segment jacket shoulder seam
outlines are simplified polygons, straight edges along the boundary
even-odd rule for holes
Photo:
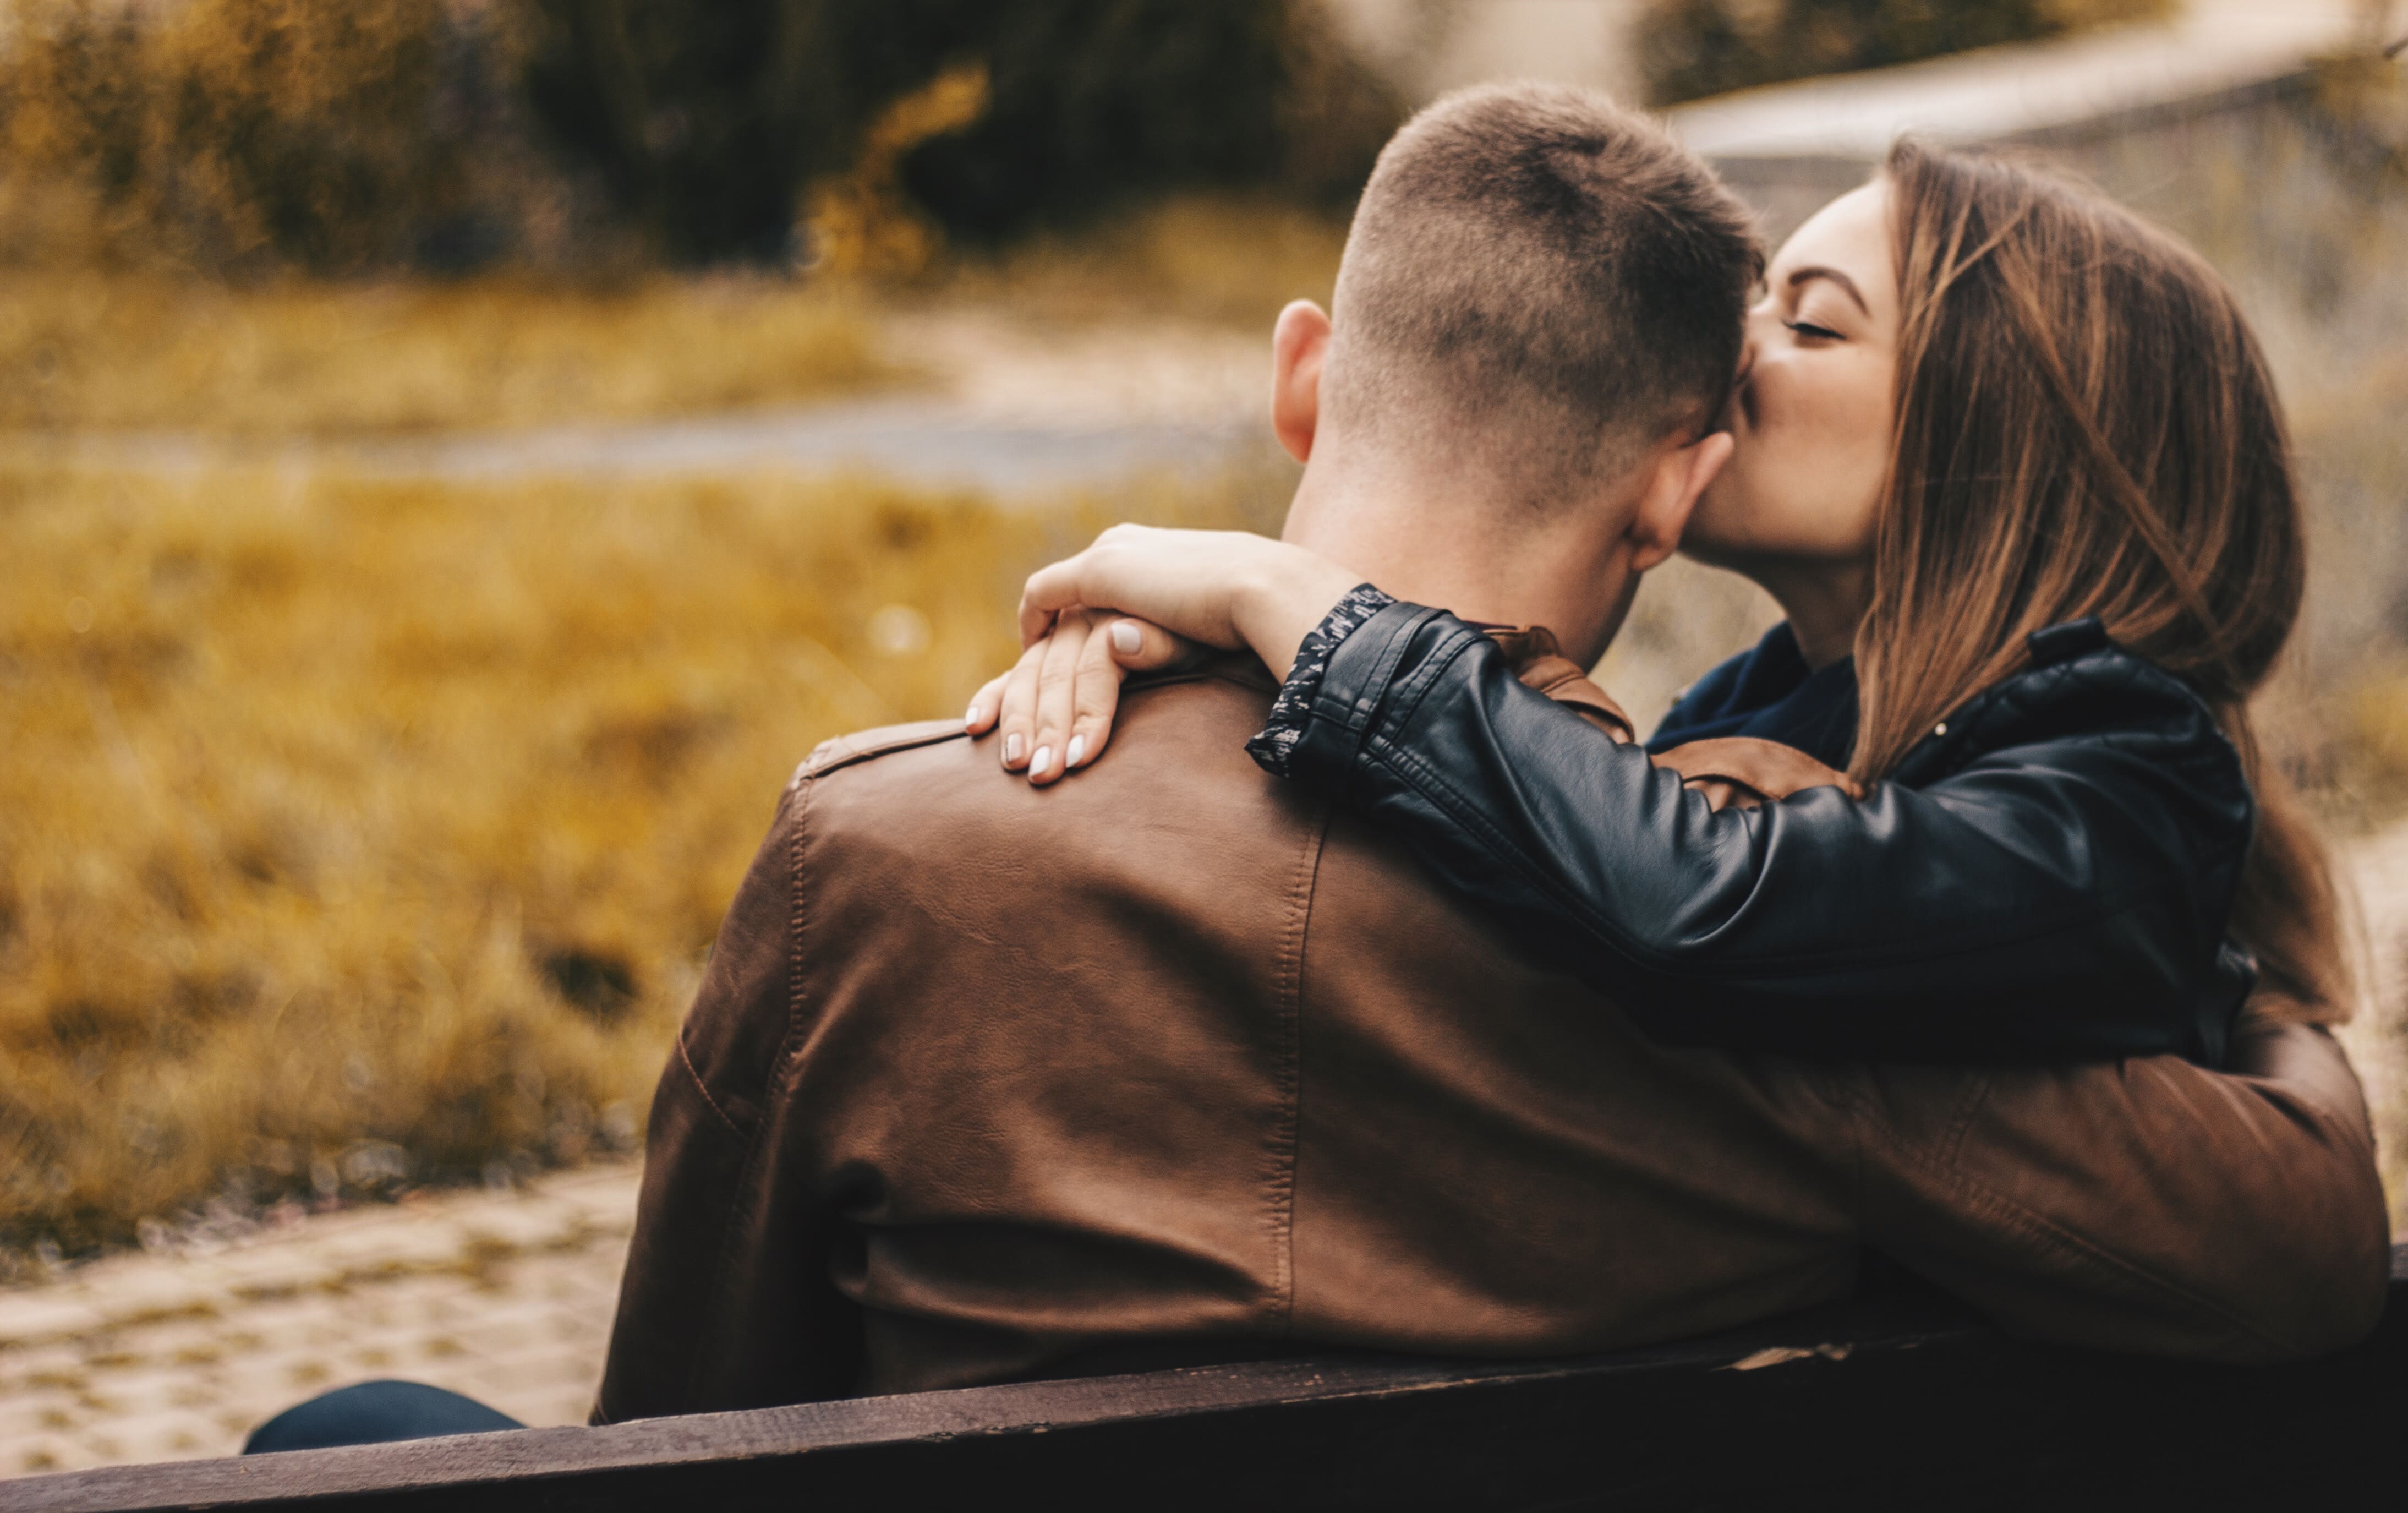
[[[806,998],[804,948],[807,920],[805,849],[806,827],[814,792],[807,784],[796,795],[785,822],[789,898],[787,927],[788,973],[786,1023],[771,1064],[769,1082],[774,1089],[799,1051]]]
[[[891,728],[891,733],[865,741],[860,735],[838,736],[823,742],[795,771],[788,785],[790,791],[811,780],[883,756],[937,744],[968,735],[960,721],[942,721]]]

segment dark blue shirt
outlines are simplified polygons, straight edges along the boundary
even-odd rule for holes
[[[1794,747],[1835,769],[1847,767],[1857,726],[1857,684],[1852,657],[1840,659],[1818,670],[1809,669],[1787,621],[1770,629],[1754,648],[1726,660],[1702,676],[1669,710],[1646,745],[1655,754],[1690,742],[1724,736],[1756,737]]]

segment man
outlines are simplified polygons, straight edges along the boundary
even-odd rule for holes
[[[1444,898],[1395,842],[1264,775],[1245,752],[1275,692],[1261,672],[1225,663],[1128,690],[1110,761],[1056,788],[1013,781],[954,723],[902,728],[831,742],[799,771],[731,914],[657,1095],[639,1218],[596,1418],[610,1419],[1340,1346],[1494,1355],[1591,1351],[1726,1327],[1842,1294],[1868,1247],[1890,1255],[2030,1336],[2206,1357],[2269,1360],[2332,1347],[2368,1328],[2384,1294],[2383,1208],[2357,1083],[2321,1031],[2260,1023],[2243,1036],[2240,1076],[2166,1060],[2004,1072],[1813,1065],[1657,1045],[1598,994],[1525,958],[1499,923]],[[1740,207],[1658,130],[1588,95],[1530,87],[1455,97],[1401,132],[1364,195],[1332,319],[1292,310],[1277,338],[1275,424],[1308,467],[1287,533],[1413,598],[1601,645],[1705,471],[1695,433],[1727,380],[1756,253]],[[1611,719],[1612,706],[1539,635],[1520,635],[1526,681]],[[1647,416],[1646,444],[1574,453],[1577,416]],[[1399,324],[1445,332],[1418,369],[1369,336]],[[1414,278],[1405,228],[1448,217],[1450,252]],[[1413,409],[1434,392],[1473,396],[1469,425]],[[1722,773],[1778,796],[1778,773]],[[1533,516],[1536,492],[1580,504]],[[1377,403],[1322,407],[1337,387]]]

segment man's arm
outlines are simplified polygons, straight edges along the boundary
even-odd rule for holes
[[[859,1331],[852,1307],[826,1280],[826,1212],[808,1179],[781,1166],[768,1116],[770,1090],[794,1027],[796,835],[810,791],[808,784],[791,787],[723,924],[699,993],[671,1051],[652,1108],[638,1215],[594,1422],[832,1398],[851,1392],[859,1370]]]
[[[1866,1241],[1975,1304],[2012,1332],[2043,1341],[2186,1358],[2262,1362],[2311,1356],[2353,1343],[2372,1330],[2384,1306],[2388,1265],[2387,1220],[2363,1094],[2341,1049],[2321,1028],[2277,1022],[2272,997],[2262,993],[2243,1015],[2229,1073],[2214,1073],[2169,1056],[2061,1069],[2012,1069],[1971,1080],[1964,1073],[1891,1068],[1866,1077],[1873,1096],[1857,1102]]]

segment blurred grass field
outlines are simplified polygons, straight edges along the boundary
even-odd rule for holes
[[[746,409],[860,389],[905,377],[878,353],[875,320],[859,298],[770,277],[652,278],[615,287],[547,286],[524,281],[321,282],[294,280],[244,288],[199,279],[83,269],[14,269],[0,275],[0,430],[176,430],[253,436],[500,427],[566,420],[634,420]]]
[[[1267,333],[1280,307],[1295,296],[1328,300],[1344,236],[1343,220],[1255,196],[1182,195],[1075,237],[1039,237],[998,255],[960,254],[910,281],[802,279],[761,272],[646,277],[580,285],[506,276],[457,281],[278,280],[250,286],[196,277],[86,267],[0,268],[0,434],[165,431],[254,439],[519,427],[554,422],[645,421],[761,409],[924,382],[928,377],[889,323],[954,310],[1004,310],[1034,325],[1192,322]]]
[[[652,484],[461,487],[228,470],[179,479],[0,470],[0,696],[10,727],[0,788],[0,1244],[90,1246],[199,1204],[380,1191],[624,1148],[635,1136],[668,1033],[786,773],[821,739],[847,728],[951,713],[1016,650],[1009,612],[1025,571],[1112,516],[1263,524],[1268,493],[1238,480],[1039,516],[866,483],[753,479]]]

